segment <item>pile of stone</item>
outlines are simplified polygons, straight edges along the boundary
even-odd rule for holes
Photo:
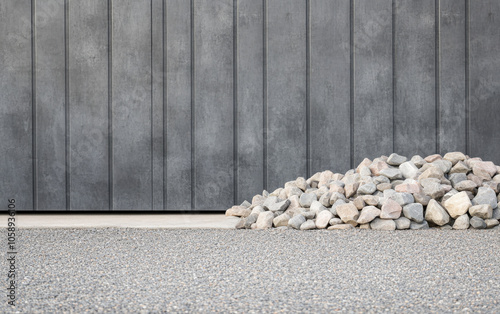
[[[251,203],[247,201],[226,211],[226,215],[242,217],[235,228],[262,229],[275,227],[305,230],[314,229],[351,229],[357,227],[364,229],[389,230],[404,229],[425,229],[431,227],[437,227],[445,229],[475,229],[498,228],[500,217],[500,167],[489,161],[484,161],[480,158],[471,158],[460,152],[451,152],[442,156],[438,154],[425,157],[413,156],[410,160],[395,153],[372,160],[365,158],[356,169],[352,169],[343,174],[326,171],[316,173],[309,180],[301,177],[270,193],[265,191],[260,195],[255,195]]]

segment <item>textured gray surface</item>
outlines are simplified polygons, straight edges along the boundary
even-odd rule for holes
[[[0,139],[5,149],[0,151],[0,189],[6,198],[16,198],[20,209],[60,209],[101,210],[110,209],[221,209],[239,203],[265,189],[272,190],[297,177],[328,169],[341,173],[365,158],[394,152],[410,156],[459,150],[500,164],[497,125],[500,118],[499,5],[497,0],[473,1],[307,0],[195,1],[166,0],[122,1],[96,0],[84,1],[55,0],[51,1],[8,0],[0,2],[0,85]]]
[[[17,255],[20,279],[17,310],[24,312],[76,312],[104,310],[108,312],[193,312],[197,311],[246,312],[274,312],[281,311],[330,313],[335,310],[346,312],[467,312],[492,313],[499,312],[500,270],[498,266],[499,230],[477,230],[455,231],[433,230],[384,232],[371,230],[327,231],[268,230],[264,231],[212,230],[76,229],[43,230],[39,229],[24,229],[19,232],[19,251]],[[0,266],[6,270],[6,259],[2,259]],[[5,310],[6,303],[2,302],[1,309]]]

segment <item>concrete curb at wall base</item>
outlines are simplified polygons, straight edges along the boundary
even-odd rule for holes
[[[17,228],[25,229],[28,228],[133,228],[156,229],[234,229],[239,218],[235,217],[227,217],[223,214],[188,214],[166,213],[123,214],[100,214],[102,213],[76,214],[67,213],[55,214],[18,213],[15,215]],[[7,214],[4,219],[0,219],[0,227],[4,228],[7,227]]]

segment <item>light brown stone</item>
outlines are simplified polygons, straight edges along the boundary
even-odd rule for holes
[[[442,157],[440,154],[433,154],[435,155],[430,155],[424,158],[425,161],[429,163],[433,163],[432,162],[443,158]]]
[[[355,205],[351,203],[347,203],[347,204],[338,205],[336,208],[337,215],[341,218],[344,223],[352,224],[354,226],[358,225],[357,224],[357,220],[359,217],[359,212]]]
[[[444,206],[447,211],[451,217],[455,219],[456,218],[467,213],[467,212],[472,205],[472,204],[466,192],[463,191],[456,194],[452,196],[447,200],[444,202]]]
[[[396,219],[400,217],[401,216],[402,208],[397,202],[392,199],[388,198],[390,199],[387,199],[382,207],[380,215],[380,218],[385,219]]]

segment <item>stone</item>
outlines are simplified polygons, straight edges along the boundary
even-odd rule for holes
[[[244,228],[249,229],[250,229],[253,224],[257,222],[258,217],[260,213],[259,214],[253,213],[251,215],[246,218],[245,217],[245,221]]]
[[[258,224],[254,223],[251,225],[251,229],[257,229],[257,225]]]
[[[303,191],[305,191],[308,187],[308,185],[304,177],[298,177],[295,181],[296,186],[302,190]]]
[[[377,189],[376,185],[372,183],[367,183],[362,185],[357,189],[358,196],[359,195],[370,195],[374,193]]]
[[[495,219],[500,220],[500,208],[495,208],[497,209],[493,209],[492,214],[492,218]]]
[[[317,199],[318,199],[324,194],[329,192],[329,188],[325,185],[322,186],[313,192],[316,194]]]
[[[452,163],[450,161],[444,160],[437,160],[431,163],[431,164],[438,168],[444,173],[448,173],[452,167]]]
[[[437,154],[432,154],[434,155],[430,155],[424,158],[424,160],[428,163],[432,163],[432,162],[437,160],[442,159],[441,155]]]
[[[416,203],[419,203],[423,205],[423,206],[427,206],[431,198],[424,193],[422,191],[421,193],[417,193],[413,194],[414,198]]]
[[[336,212],[339,217],[341,218],[344,223],[352,224],[354,226],[358,225],[357,224],[357,220],[359,217],[359,212],[357,208],[351,203],[347,203],[347,204],[338,205],[336,208]]]
[[[448,152],[443,156],[443,160],[445,160],[450,161],[454,166],[457,162],[462,161],[466,159],[466,155],[461,152]]]
[[[364,195],[362,197],[366,205],[377,206],[379,202],[379,197],[374,195]]]
[[[287,209],[290,204],[290,200],[286,199],[286,200],[276,203],[269,205],[268,208],[271,212],[284,211]]]
[[[396,230],[396,223],[391,219],[385,219],[375,218],[370,224],[370,228],[374,230],[380,230],[389,231]]]
[[[385,176],[391,180],[403,179],[403,176],[400,170],[396,168],[385,168],[380,171],[380,175],[381,175]]]
[[[344,189],[345,191],[345,195],[348,199],[349,198],[355,194],[359,186],[359,182],[354,182],[356,183],[346,184],[346,185]]]
[[[485,187],[491,188],[495,193],[498,193],[500,189],[500,183],[495,181],[486,181],[485,183],[484,181],[482,186]]]
[[[439,168],[431,166],[422,173],[418,178],[419,181],[423,180],[421,179],[434,178],[440,179],[444,176],[444,172]]]
[[[365,206],[365,203],[362,197],[358,196],[358,197],[354,199],[352,203],[356,206],[357,209],[360,210]]]
[[[363,166],[362,168],[361,166],[359,173],[362,176],[360,177],[371,176],[371,171],[368,166]]]
[[[247,217],[251,214],[252,210],[248,208],[241,206],[234,206],[226,210],[225,215],[228,216]]]
[[[278,198],[284,200],[288,198],[288,195],[285,189],[281,189],[280,193],[278,194]]]
[[[313,202],[310,207],[310,211],[312,211],[316,213],[327,210],[327,208],[320,203],[322,202],[317,201],[313,201]]]
[[[410,227],[411,221],[407,218],[405,217],[401,217],[395,220],[394,221],[396,225],[396,229],[398,230],[402,230],[409,229]]]
[[[412,203],[404,206],[402,210],[404,217],[408,218],[409,220],[414,221],[418,223],[422,223],[424,220],[424,214],[423,205],[418,203]]]
[[[356,171],[358,173],[362,172],[361,171],[361,168],[366,167],[368,167],[372,162],[373,161],[367,158],[364,158],[362,162],[357,166]]]
[[[257,194],[252,199],[252,204],[251,208],[254,208],[256,206],[262,206],[266,198],[262,196]]]
[[[265,210],[269,210],[269,206],[278,202],[279,200],[277,196],[270,196],[264,201],[263,205],[262,205]]]
[[[299,214],[291,218],[288,222],[288,226],[291,227],[295,229],[300,229],[300,227],[306,220],[306,219],[303,215]]]
[[[326,207],[331,207],[330,200],[332,194],[333,193],[329,192],[324,194],[320,197],[319,201],[322,205]]]
[[[391,183],[389,179],[387,177],[380,175],[378,176],[372,177],[372,183],[376,184],[377,185],[383,183]]]
[[[357,223],[360,224],[366,224],[370,222],[376,218],[380,216],[381,210],[374,206],[366,206],[361,210],[358,220],[357,218]]]
[[[289,198],[295,195],[299,197],[303,194],[303,191],[299,188],[295,186],[288,186],[290,187],[286,187],[285,190],[286,193],[288,198]]]
[[[299,201],[300,205],[305,208],[309,208],[314,201],[317,201],[317,197],[315,193],[304,193],[300,196]],[[296,229],[298,229],[297,227]]]
[[[301,207],[300,205],[299,196],[295,195],[293,195],[287,199],[291,202],[289,203],[288,209],[300,208]]]
[[[241,207],[250,208],[250,207],[252,204],[246,200],[244,201],[240,204]]]
[[[477,229],[485,229],[487,226],[484,220],[478,217],[472,217],[470,220],[470,224],[472,228]]]
[[[448,199],[443,204],[445,208],[449,214],[454,219],[467,213],[472,204],[466,192],[462,191],[452,196]]]
[[[414,198],[412,194],[403,192],[402,193],[398,192],[397,192],[390,196],[390,200],[391,199],[397,202],[400,206],[405,206],[403,205],[409,204],[414,202]]]
[[[277,188],[277,189],[268,195],[273,196],[275,196],[279,198],[280,193],[285,190],[282,188]]]
[[[269,192],[265,190],[263,190],[262,195],[262,196],[266,198],[269,197]]]
[[[493,162],[489,161],[480,161],[473,164],[472,169],[473,174],[479,177],[484,180],[491,180],[492,177],[495,176],[497,170],[496,167]]]
[[[469,191],[473,192],[477,187],[477,185],[474,181],[468,180],[463,180],[459,182],[453,187],[458,191]]]
[[[316,228],[321,229],[323,229],[327,227],[329,223],[329,221],[333,218],[333,214],[330,211],[326,210],[324,211],[322,211],[317,214],[316,223]]]
[[[350,224],[336,224],[338,225],[333,225],[327,228],[327,230],[344,230],[355,229],[353,228],[355,227]]]
[[[469,228],[470,224],[470,220],[468,215],[466,214],[465,214],[456,218],[454,223],[453,224],[452,228],[458,230],[465,230]]]
[[[442,226],[448,223],[450,219],[450,217],[446,211],[436,200],[432,199],[431,199],[428,204],[425,213],[425,220],[426,220],[435,224],[439,226]]]
[[[454,173],[449,175],[449,180],[454,188],[460,182],[467,180],[467,177],[465,173]]]
[[[273,219],[273,224],[275,227],[286,226],[288,225],[288,221],[292,218],[286,213],[284,213],[278,216]]]
[[[452,226],[448,225],[442,225],[444,226],[440,226],[439,229],[442,230],[451,230],[453,229]]]
[[[479,187],[478,191],[476,195],[472,200],[472,205],[488,204],[489,205],[493,208],[497,208],[498,204],[497,203],[497,198],[496,194],[493,189],[486,187]]]
[[[304,211],[306,212],[302,212],[301,215],[302,215],[307,219],[314,219],[316,217],[317,213],[318,212],[312,211]]]
[[[484,219],[489,219],[493,217],[493,210],[490,204],[481,204],[479,205],[475,205],[470,207],[469,210],[469,214],[472,216],[478,217]]]
[[[339,193],[344,194],[345,192],[344,188],[345,184],[339,185],[335,183],[331,183],[329,192],[331,193],[335,193],[335,192]]]
[[[328,170],[321,172],[320,176],[319,177],[318,183],[318,187],[320,187],[330,181],[332,177],[334,174],[332,171]]]
[[[410,161],[418,168],[421,168],[424,164],[428,163],[419,155],[414,155],[411,159]]]
[[[411,161],[407,161],[399,165],[399,169],[404,178],[409,179],[414,179],[416,178],[419,171],[415,164]]]
[[[382,192],[388,189],[391,189],[392,187],[391,183],[381,183],[377,185],[377,190],[382,191]]]
[[[380,175],[380,171],[389,167],[387,163],[379,158],[375,158],[371,164],[370,163],[369,169],[371,170],[372,174],[376,176]]]
[[[330,198],[329,203],[333,205],[335,203],[339,200],[343,200],[345,203],[346,199],[346,198],[344,194],[342,194],[335,192],[334,194],[333,192]]]
[[[307,220],[300,226],[300,230],[309,230],[316,229],[316,223],[312,220]]]
[[[420,184],[422,185],[424,194],[425,194],[429,196],[433,199],[439,199],[444,196],[445,192],[445,190],[440,183],[441,182],[437,179],[433,178],[428,178],[420,180]]]
[[[237,229],[244,229],[245,227],[246,218],[241,218],[238,222],[235,227]]]
[[[388,158],[387,160],[387,164],[394,166],[398,166],[407,161],[407,158],[403,156],[399,155],[395,153],[392,153]]]
[[[381,209],[380,218],[385,219],[396,219],[400,217],[401,216],[402,208],[397,202],[392,199],[387,199]]]
[[[429,225],[428,225],[427,221],[424,220],[422,223],[418,223],[413,221],[411,221],[410,228],[412,230],[429,229]]]
[[[488,219],[485,219],[484,221],[486,225],[486,228],[490,229],[500,224],[500,223],[497,219],[493,219],[492,218]]]
[[[467,174],[470,170],[470,169],[464,162],[460,161],[453,166],[449,172],[449,174],[460,173],[462,173]]]
[[[259,215],[256,222],[258,230],[259,229],[265,229],[270,228],[272,227],[274,218],[275,218],[273,213],[269,211],[267,211],[259,214]]]
[[[339,218],[332,218],[331,220],[330,218],[329,224],[332,225],[341,224],[343,223],[341,219]]]
[[[253,208],[251,212],[251,214],[257,214],[257,215],[261,213],[261,212],[265,212],[266,210],[261,206],[257,206]]]
[[[406,193],[410,193],[412,194],[417,193],[421,193],[422,191],[420,184],[415,180],[410,179],[406,179],[403,183],[396,186],[395,188],[396,192]]]

